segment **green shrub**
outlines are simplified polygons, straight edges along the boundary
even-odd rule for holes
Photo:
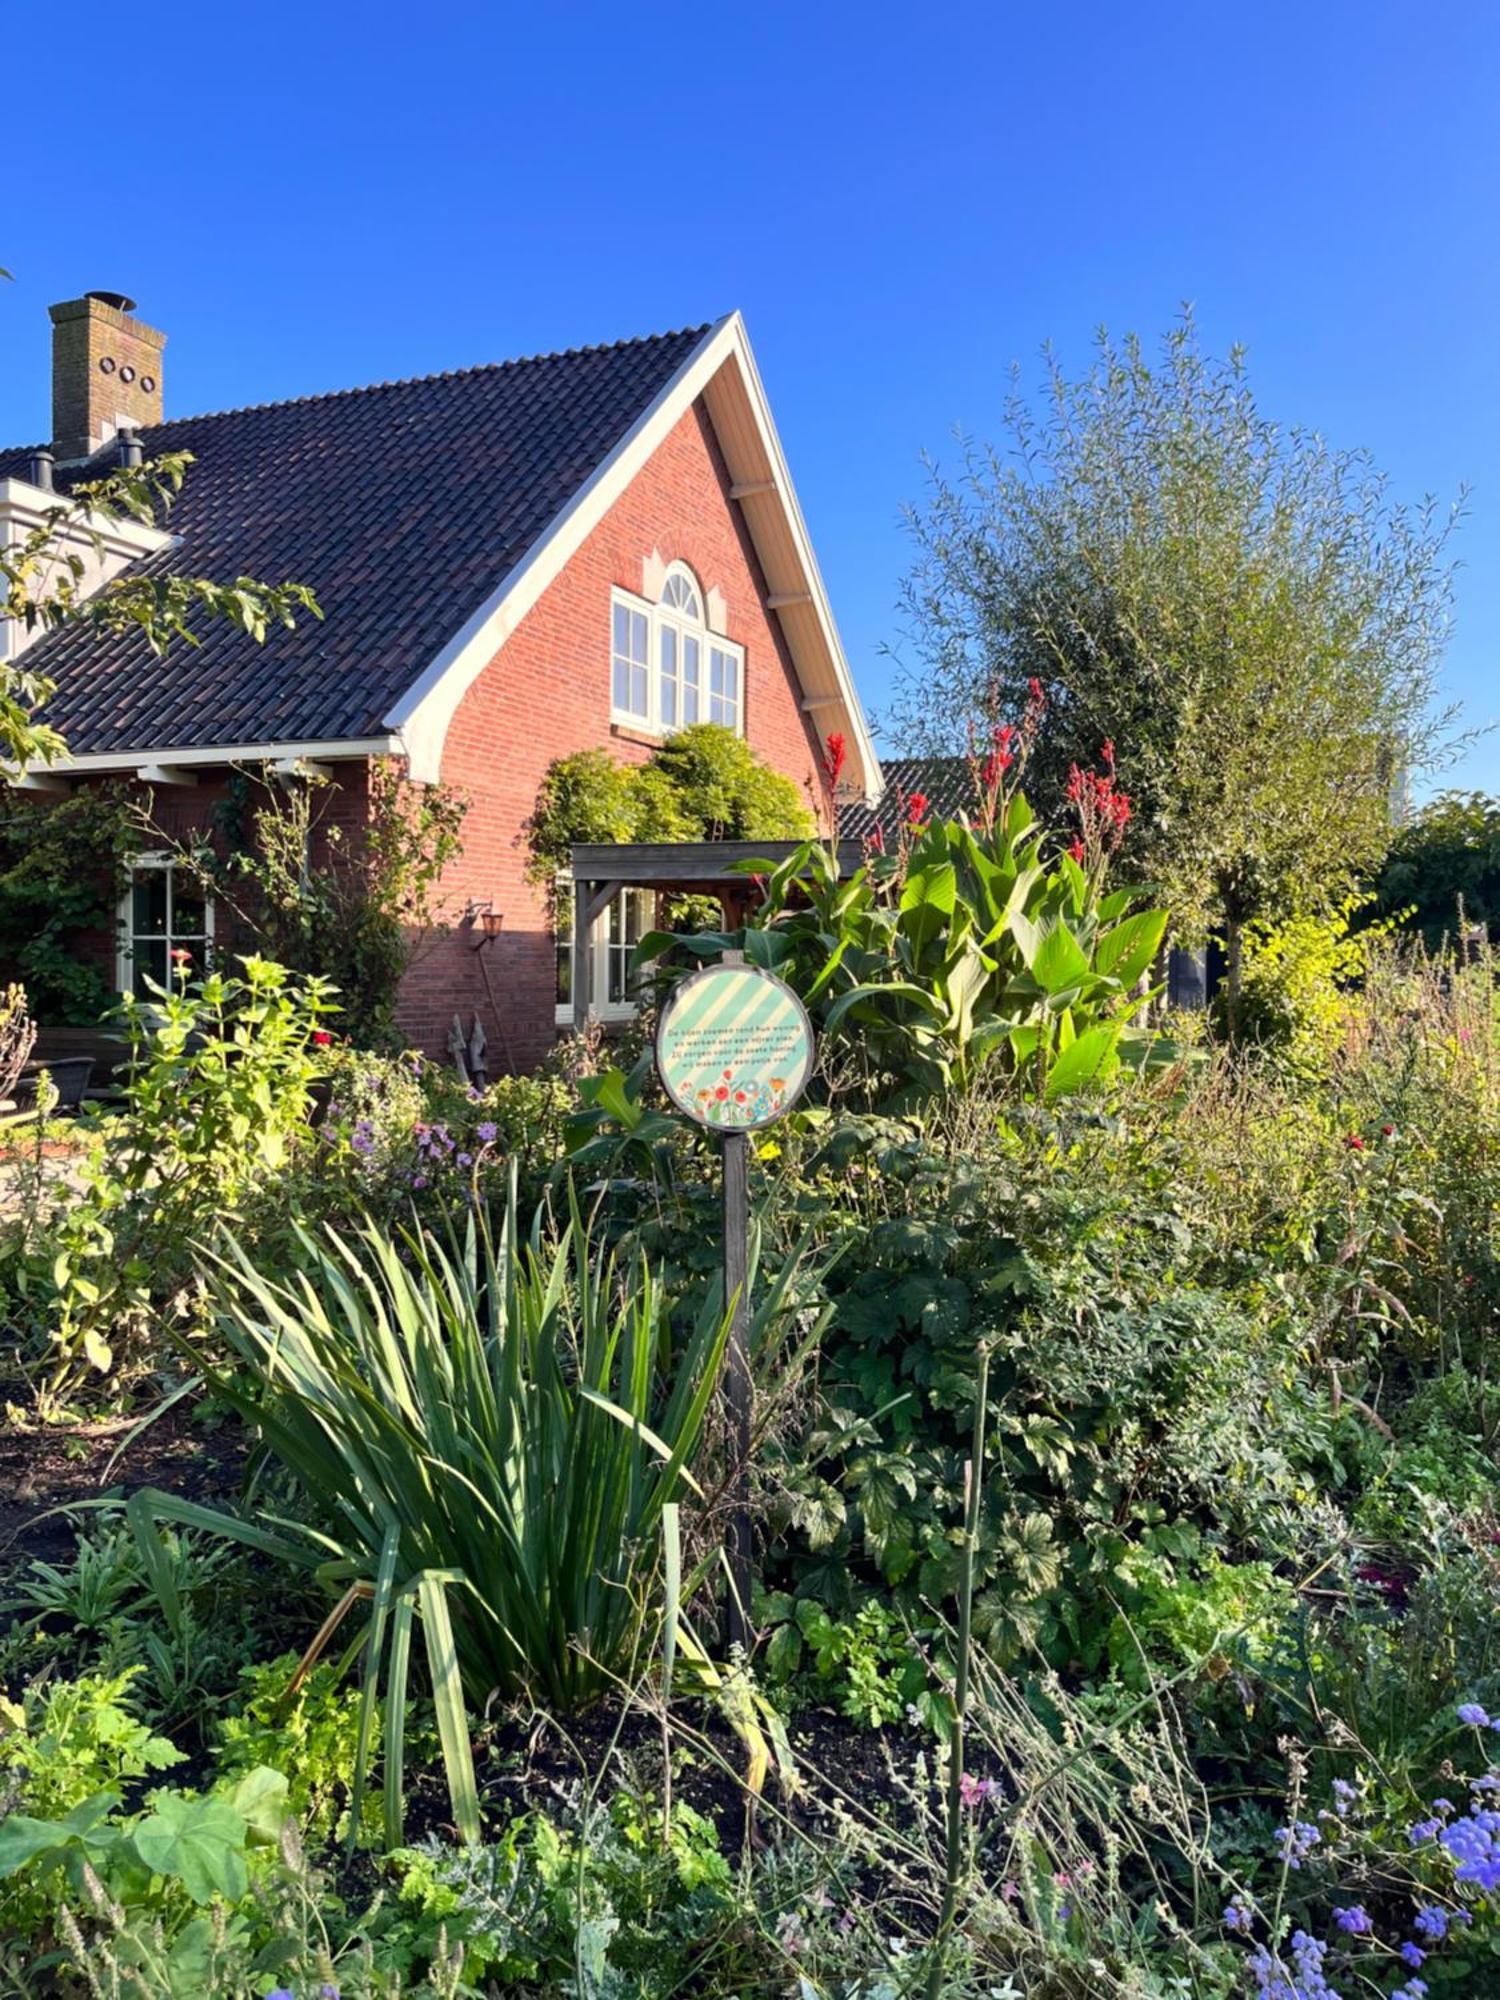
[[[120,1359],[138,1359],[127,1343],[190,1277],[193,1244],[214,1221],[223,1221],[286,1171],[297,1143],[306,1132],[314,1082],[323,1073],[332,995],[319,980],[300,985],[279,965],[249,957],[241,977],[214,973],[190,984],[185,971],[150,1006],[127,998],[123,1022],[132,1047],[122,1110],[83,1167],[83,1192],[55,1224],[42,1267],[56,1294],[51,1337],[54,1393],[87,1367],[106,1373]]]
[[[223,1777],[237,1777],[268,1763],[286,1772],[288,1782],[287,1803],[306,1840],[314,1844],[348,1833],[347,1803],[353,1789],[358,1753],[360,1696],[357,1688],[344,1685],[332,1664],[318,1663],[294,1686],[300,1662],[298,1654],[287,1653],[242,1669],[239,1690],[216,1726],[218,1768]],[[379,1832],[378,1801],[367,1800],[362,1834],[375,1838]]]

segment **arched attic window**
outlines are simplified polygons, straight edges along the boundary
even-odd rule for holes
[[[744,656],[742,649],[706,627],[704,591],[688,566],[675,562],[667,569],[655,604],[618,589],[612,593],[612,719],[664,735],[698,722],[712,721],[738,731],[743,723]]]

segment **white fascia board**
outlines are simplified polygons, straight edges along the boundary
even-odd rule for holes
[[[371,758],[404,754],[404,744],[392,734],[362,739],[270,742],[189,747],[145,747],[133,750],[63,755],[47,763],[37,759],[25,767],[25,773],[63,777],[93,774],[136,774],[149,767],[198,767],[245,763],[276,763],[284,761],[364,761]]]
[[[461,699],[536,601],[722,367],[732,361],[738,366],[775,479],[836,676],[843,708],[858,750],[869,797],[880,791],[878,758],[841,645],[739,312],[717,321],[621,440],[474,614],[446,644],[383,721],[404,740],[412,777],[425,783],[439,780],[447,731]]]
[[[736,349],[761,439],[773,468],[773,478],[784,509],[830,659],[864,779],[865,802],[875,804],[883,788],[878,755],[848,662],[764,389],[740,313],[732,315],[737,337]]]

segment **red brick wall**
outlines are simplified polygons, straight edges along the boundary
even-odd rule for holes
[[[681,559],[725,601],[727,636],[745,648],[745,733],[756,753],[802,786],[824,822],[828,814],[815,733],[800,708],[800,692],[774,616],[764,609],[766,586],[711,427],[700,405],[687,413],[468,690],[449,728],[441,776],[468,791],[472,801],[464,832],[464,852],[442,885],[449,910],[455,918],[467,900],[491,901],[506,919],[501,939],[483,947],[483,968],[469,933],[434,941],[408,974],[401,1010],[402,1030],[415,1045],[441,1050],[454,1012],[481,1015],[494,1069],[539,1061],[554,1037],[554,950],[542,895],[526,881],[526,823],[548,764],[577,749],[604,745],[623,758],[645,761],[652,746],[614,731],[610,719],[610,592],[613,585],[640,594],[643,561],[656,549],[666,563]]]

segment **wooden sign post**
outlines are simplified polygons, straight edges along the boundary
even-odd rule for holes
[[[748,1646],[753,1570],[753,1538],[750,1503],[751,1379],[748,1351],[748,1135],[771,1124],[792,1108],[804,1089],[812,1067],[815,1040],[805,1009],[791,989],[769,972],[746,963],[740,953],[726,953],[720,962],[682,979],[663,1004],[656,1039],[656,1064],[662,1084],[674,1104],[696,1122],[721,1134],[724,1296],[731,1315],[724,1376],[724,1400],[730,1438],[732,1514],[727,1549],[729,1580],[724,1623],[725,1643]]]

